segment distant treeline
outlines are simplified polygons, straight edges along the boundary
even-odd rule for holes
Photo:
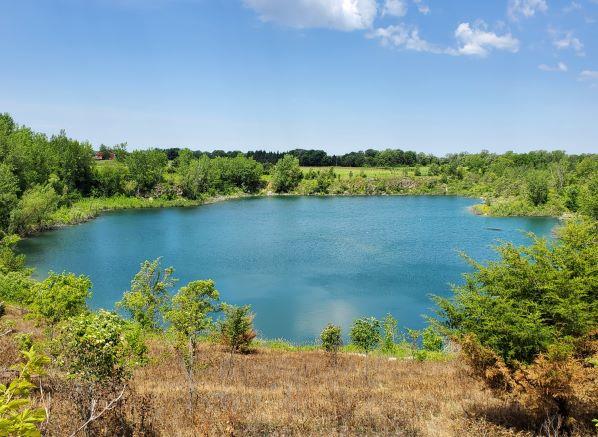
[[[192,151],[195,157],[206,155],[211,158],[245,156],[263,164],[275,164],[285,155],[289,154],[299,159],[299,165],[309,167],[326,167],[331,166],[354,167],[389,167],[412,166],[425,166],[433,164],[445,164],[453,162],[470,161],[476,161],[478,167],[488,164],[500,155],[491,153],[485,150],[474,154],[464,152],[437,156],[420,152],[391,149],[378,150],[370,149],[338,155],[329,155],[325,150],[301,149],[294,149],[284,152],[273,152],[262,150],[244,152],[216,150],[210,151]],[[540,150],[526,153],[507,152],[506,154],[514,165],[521,166],[541,167],[561,160],[566,157],[575,158],[577,155],[568,155],[563,151],[548,151]],[[170,161],[178,159],[181,148],[163,149]]]

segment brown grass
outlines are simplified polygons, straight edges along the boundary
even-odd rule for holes
[[[136,370],[121,403],[95,423],[87,435],[153,435],[176,436],[219,435],[379,435],[420,436],[496,436],[533,435],[526,425],[526,416],[516,408],[495,398],[470,376],[460,361],[438,362],[422,362],[345,354],[340,354],[336,366],[325,352],[289,352],[261,349],[246,355],[235,355],[229,372],[229,354],[218,346],[206,344],[201,346],[196,385],[197,396],[193,410],[189,411],[187,382],[181,361],[172,347],[160,340],[150,342],[150,364]],[[49,422],[43,425],[46,435],[68,435],[83,423],[78,408],[84,401],[74,382],[66,380],[53,370],[43,381],[50,413]],[[17,354],[13,338],[9,335],[0,338],[0,372],[15,362]],[[6,318],[19,320],[17,330],[40,334],[30,322],[23,322],[18,314],[11,310]],[[120,387],[101,387],[99,407],[118,393]]]

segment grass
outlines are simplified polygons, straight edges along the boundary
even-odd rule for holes
[[[180,198],[172,200],[159,199],[122,196],[116,196],[107,198],[85,198],[75,202],[70,207],[61,207],[51,215],[48,224],[50,226],[67,225],[80,223],[96,217],[100,212],[115,210],[147,208],[182,207],[196,206],[204,202]]]
[[[525,417],[514,407],[495,398],[470,376],[459,360],[454,358],[442,361],[423,361],[394,359],[376,354],[366,357],[352,353],[339,353],[335,362],[331,355],[311,347],[295,347],[283,341],[258,342],[254,352],[246,355],[234,355],[232,361],[227,351],[219,345],[202,342],[194,385],[197,396],[192,412],[188,408],[188,381],[180,358],[170,344],[156,335],[149,340],[149,358],[147,366],[136,368],[122,402],[96,422],[91,435],[161,435],[186,436],[209,435],[355,435],[448,436],[531,436],[533,430],[526,429]],[[50,419],[44,426],[45,435],[70,435],[82,422],[78,413],[80,402],[76,383],[67,379],[54,367],[41,379]],[[16,335],[27,331],[38,341],[45,339],[44,329],[23,318],[18,308],[10,307],[2,322],[11,324],[14,332],[0,337],[0,383],[8,382],[11,374],[8,370],[17,360]],[[99,409],[114,396],[107,394],[98,400]],[[34,402],[41,405],[40,391],[35,391]]]
[[[364,173],[366,177],[373,178],[386,178],[390,177],[415,176],[415,167],[396,167],[392,168],[374,167],[361,167],[357,168],[353,167],[340,167],[336,166],[331,168],[333,168],[335,173],[341,176],[341,178],[349,178],[351,173],[354,177]],[[320,171],[327,171],[332,167],[309,167],[301,167],[304,173],[308,172],[309,170]],[[421,175],[427,175],[427,167],[420,167]]]

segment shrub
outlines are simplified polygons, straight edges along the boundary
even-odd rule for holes
[[[532,204],[536,206],[545,204],[548,200],[548,183],[546,177],[543,173],[533,172],[528,178],[527,183],[528,197]]]
[[[328,352],[336,353],[342,345],[342,336],[341,327],[332,324],[328,324],[322,331],[320,337],[322,343],[322,347]]]
[[[42,375],[44,372],[44,367],[49,363],[49,359],[31,349],[22,353],[26,361],[16,366],[19,373],[18,377],[10,382],[8,386],[0,384],[0,435],[13,436],[39,436],[41,434],[37,426],[46,420],[46,411],[42,408],[33,409],[30,404],[29,397],[32,390],[35,386],[31,381],[33,375]]]
[[[50,215],[57,209],[59,197],[53,188],[49,185],[44,186],[36,185],[24,193],[17,206],[11,213],[9,230],[14,233],[25,235],[39,230],[43,228]]]
[[[443,340],[441,336],[433,326],[429,326],[423,330],[421,334],[422,340],[422,345],[424,350],[433,352],[437,352],[442,350],[443,344]]]
[[[352,343],[356,345],[361,350],[365,352],[366,354],[377,348],[380,342],[381,338],[380,330],[381,326],[380,321],[373,317],[356,319],[351,328],[350,335]]]
[[[224,318],[219,321],[219,330],[223,344],[229,347],[232,352],[247,352],[253,340],[257,335],[253,327],[253,322],[254,316],[250,311],[250,306],[236,306],[224,304],[222,306],[224,314]]]
[[[89,382],[100,382],[108,379],[119,381],[127,378],[134,366],[143,362],[146,349],[142,337],[134,324],[126,321],[116,314],[101,310],[96,313],[87,313],[79,315],[63,323],[59,328],[59,332],[56,343],[58,362],[72,375]]]
[[[41,282],[37,283],[32,287],[31,294],[31,307],[34,313],[44,318],[52,325],[56,324],[60,321],[80,314],[87,310],[86,301],[91,295],[91,280],[86,276],[77,276],[71,273],[56,274],[51,272],[48,278]]]

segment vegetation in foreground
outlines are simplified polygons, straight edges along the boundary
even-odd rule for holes
[[[24,236],[64,224],[74,224],[90,219],[102,211],[114,209],[197,205],[214,198],[272,194],[329,195],[463,195],[485,199],[474,208],[477,213],[503,216],[516,215],[559,216],[578,212],[598,218],[598,156],[594,154],[580,155],[541,151],[519,154],[510,152],[500,155],[485,152],[474,154],[457,154],[441,157],[400,150],[366,151],[331,157],[322,151],[293,150],[287,154],[263,152],[193,152],[189,149],[143,150],[127,152],[125,143],[109,148],[103,145],[95,155],[91,144],[68,138],[64,132],[49,138],[26,127],[17,125],[7,113],[0,116],[0,231]],[[331,167],[334,163],[345,167]]]

